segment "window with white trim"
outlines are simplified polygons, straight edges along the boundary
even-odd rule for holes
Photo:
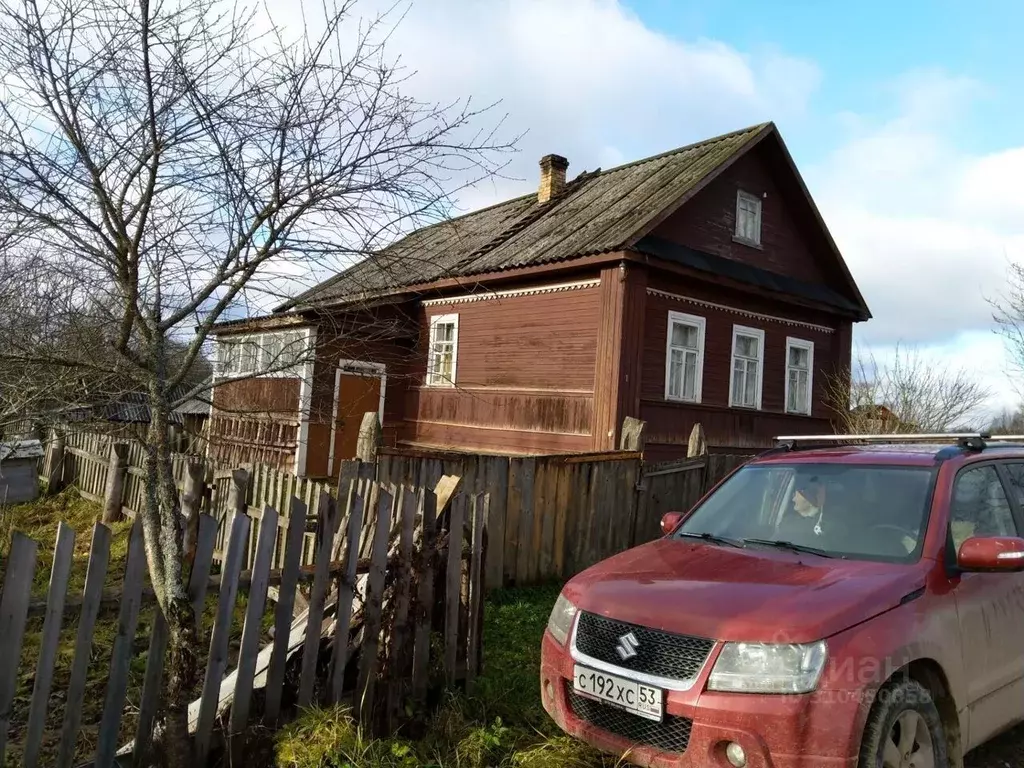
[[[676,400],[699,403],[701,401],[702,377],[706,323],[705,318],[669,310],[668,317],[666,360],[666,381],[665,400]]]
[[[761,409],[761,402],[764,355],[764,331],[734,324],[732,344],[732,361],[730,379],[730,406]]]
[[[299,369],[306,358],[308,350],[308,329],[292,329],[284,331],[272,331],[256,334],[235,335],[217,340],[217,375],[227,377],[257,375],[276,376],[296,376],[302,374]]]
[[[738,190],[736,204],[736,220],[735,237],[742,242],[754,245],[760,245],[761,239],[761,218],[762,202],[760,198],[752,194]]]
[[[456,378],[456,370],[458,335],[458,314],[451,314],[431,317],[430,324],[429,349],[426,382],[426,386],[454,386]]]
[[[787,336],[786,353],[786,372],[785,391],[786,413],[810,415],[812,407],[813,371],[813,360],[814,346],[813,342]]]

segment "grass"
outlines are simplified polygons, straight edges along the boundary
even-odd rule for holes
[[[557,586],[500,590],[489,596],[485,609],[484,670],[473,696],[451,695],[433,718],[426,737],[418,741],[404,740],[401,736],[380,740],[364,739],[343,708],[312,709],[278,734],[276,752],[278,768],[605,768],[617,762],[562,734],[547,715],[540,701],[539,669],[541,636],[558,592]]]
[[[63,521],[76,531],[74,555],[67,594],[69,598],[80,596],[84,587],[93,525],[101,516],[101,505],[80,497],[73,488],[52,497],[42,497],[31,503],[0,507],[0,576],[2,580],[11,538],[15,530],[39,542],[32,591],[32,599],[46,599],[53,559],[53,548],[59,523]],[[94,754],[110,669],[110,663],[117,630],[119,607],[115,604],[103,606],[97,619],[92,638],[80,730],[76,747],[76,761],[91,759]],[[42,743],[41,764],[47,765],[55,762],[65,710],[64,703],[70,680],[78,629],[78,615],[64,618],[59,641]],[[20,764],[41,642],[43,617],[33,617],[27,624],[18,671],[18,683],[10,717],[11,726],[6,759],[6,765]],[[156,609],[154,603],[146,602],[140,613],[129,670],[127,691],[118,744],[122,744],[134,738],[141,692],[148,655],[148,645]],[[105,583],[107,590],[120,587],[123,579],[132,522],[123,520],[113,524],[110,557]],[[245,595],[238,595],[230,639],[238,641],[247,601]],[[208,593],[202,625],[207,632],[213,623],[218,595]],[[209,637],[205,633],[201,638],[201,663],[205,665],[205,653]],[[272,623],[272,609],[264,613],[264,626]],[[229,666],[234,664],[234,644],[229,657]]]

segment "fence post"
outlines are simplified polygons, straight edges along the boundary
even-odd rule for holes
[[[104,501],[103,522],[108,525],[122,518],[122,500],[128,466],[128,445],[124,443],[113,443],[111,448]]]
[[[63,431],[55,429],[52,432],[52,438],[50,444],[50,453],[48,461],[47,493],[56,495],[62,488],[66,439]]]
[[[382,442],[381,425],[376,411],[369,411],[364,414],[360,427],[357,440],[357,456],[360,460],[371,464],[376,462],[378,450]]]
[[[206,469],[204,463],[194,459],[187,462],[181,501],[182,514],[185,520],[185,537],[184,544],[185,556],[189,562],[193,559],[197,536],[197,531],[202,502],[206,491],[205,485]]]

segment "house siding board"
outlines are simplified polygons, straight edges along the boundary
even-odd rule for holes
[[[648,422],[647,444],[654,455],[685,455],[686,442],[695,423],[702,423],[709,445],[748,448],[767,447],[773,437],[784,432],[801,433],[831,432],[833,415],[826,402],[827,383],[844,361],[849,361],[848,331],[850,323],[807,310],[747,300],[743,295],[731,295],[715,287],[681,283],[675,279],[651,276],[651,282],[662,290],[787,319],[824,325],[836,329],[833,333],[742,315],[727,310],[696,305],[655,294],[647,294],[644,320],[640,418]],[[701,404],[665,401],[667,327],[669,311],[680,311],[704,317],[706,323]],[[761,410],[728,406],[734,324],[755,328],[765,332],[765,344]],[[786,340],[789,336],[814,342],[811,416],[785,414]]]
[[[260,416],[298,420],[300,378],[296,377],[258,377],[219,384],[214,388],[213,403],[214,409],[224,416],[229,417]]]
[[[762,145],[742,157],[654,230],[654,235],[691,247],[809,282],[824,283],[843,290],[842,283],[833,286],[831,276],[823,271],[821,264],[833,258],[810,237],[811,223],[794,208],[792,194],[780,188],[765,155],[767,149]],[[736,196],[739,189],[760,197],[762,202],[762,223],[761,248],[753,247],[734,241],[736,213]]]
[[[404,431],[400,439],[403,444],[534,452],[590,450],[593,421],[593,397],[600,300],[600,288],[593,286],[569,290],[451,303],[442,301],[420,307],[418,321],[420,336],[406,394]],[[430,317],[455,313],[459,315],[455,388],[422,386],[426,373]]]

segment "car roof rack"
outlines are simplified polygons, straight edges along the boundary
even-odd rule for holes
[[[963,449],[979,451],[984,450],[992,443],[1024,443],[1024,435],[994,435],[984,432],[972,433],[906,433],[884,434],[829,434],[776,436],[776,449],[791,450],[810,448],[809,443],[858,444],[887,444],[936,442],[953,443]]]

